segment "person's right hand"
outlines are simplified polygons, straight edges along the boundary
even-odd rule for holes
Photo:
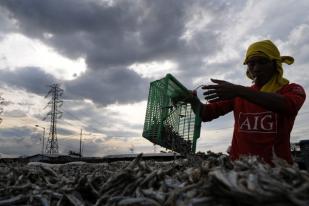
[[[206,100],[211,103],[216,101],[232,99],[239,95],[239,91],[241,90],[242,86],[234,84],[231,83],[223,80],[213,79],[210,80],[214,83],[216,83],[211,85],[206,85],[201,88],[206,91],[203,94]]]

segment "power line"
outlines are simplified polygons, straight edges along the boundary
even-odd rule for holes
[[[84,126],[89,127],[89,128],[94,130],[99,133],[103,133],[102,132],[88,124],[84,122],[77,117],[71,113],[67,111],[66,112],[66,113],[73,117],[73,118],[83,124]]]
[[[66,110],[65,114],[68,114],[74,118],[74,120],[78,121],[79,122],[85,126],[86,124],[80,120],[76,117],[71,114],[67,111]],[[62,120],[66,122],[72,126],[76,126],[77,125],[73,125],[70,121],[63,119]]]

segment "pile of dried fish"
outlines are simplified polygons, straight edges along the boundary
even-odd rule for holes
[[[94,205],[98,206],[109,205],[151,205],[155,206],[164,205],[170,206],[175,205],[179,206],[216,205],[226,206],[239,205],[281,205],[285,206],[292,205],[309,206],[309,173],[303,170],[299,170],[296,165],[292,166],[281,160],[276,160],[273,167],[262,163],[255,157],[247,157],[231,162],[226,155],[221,154],[207,153],[208,154],[188,157],[187,159],[168,162],[143,161],[141,155],[131,162],[119,162],[96,164],[81,163],[57,165],[31,163],[27,165],[12,164],[8,165],[0,164],[0,205],[60,205],[86,205]]]

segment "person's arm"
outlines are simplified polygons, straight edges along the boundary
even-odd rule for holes
[[[270,93],[255,91],[247,87],[242,86],[233,84],[222,80],[218,80],[212,79],[213,82],[217,84],[213,85],[207,85],[201,88],[206,90],[204,93],[205,99],[211,102],[215,102],[221,100],[231,99],[236,97],[240,97],[258,105],[259,105],[274,112],[278,112],[279,113],[287,111],[289,108],[286,100],[283,95],[278,94],[274,93]]]
[[[239,97],[243,98],[251,102],[261,106],[271,111],[275,112],[280,113],[284,112],[288,110],[288,105],[284,96],[276,93],[270,93],[255,91],[249,88],[242,86],[240,86],[238,91],[239,95]]]
[[[201,102],[197,96],[196,91],[192,91],[192,92],[189,98],[188,97],[188,101],[191,105],[192,109],[195,114],[199,113],[199,115],[200,115],[202,107],[203,107],[203,103]]]
[[[187,102],[190,103],[193,110],[195,114],[198,114],[204,122],[209,121],[210,121],[228,113],[233,110],[233,101],[229,100],[225,101],[219,101],[214,103],[210,103],[204,104],[200,101],[196,94],[196,91],[191,91],[190,94],[187,99]]]

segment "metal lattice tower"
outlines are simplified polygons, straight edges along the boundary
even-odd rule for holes
[[[0,114],[1,116],[4,110],[2,106],[4,103],[4,98],[0,96]],[[0,116],[0,124],[1,124],[3,120]]]
[[[61,97],[63,93],[63,89],[60,88],[58,84],[52,84],[48,93],[45,97],[46,98],[50,96],[51,98],[46,107],[50,106],[51,110],[47,113],[47,115],[45,119],[49,116],[50,116],[50,127],[49,134],[46,146],[46,154],[58,154],[58,150],[57,131],[57,119],[60,119],[62,116],[62,112],[58,109],[62,106],[63,102],[60,98]]]

